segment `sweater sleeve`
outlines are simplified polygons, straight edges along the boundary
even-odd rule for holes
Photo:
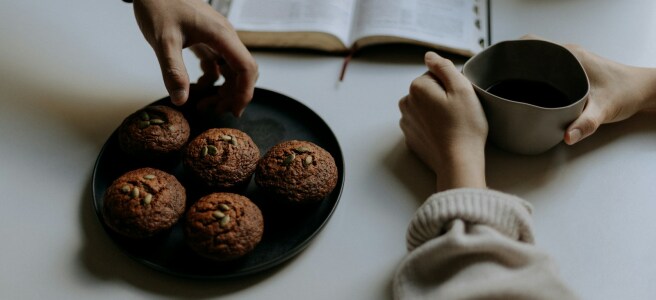
[[[551,259],[534,245],[531,224],[531,205],[518,197],[491,190],[481,189],[455,189],[432,195],[417,211],[410,224],[406,235],[408,253],[400,264],[394,277],[393,287],[394,299],[577,299],[561,280]]]

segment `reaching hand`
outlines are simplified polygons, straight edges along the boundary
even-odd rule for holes
[[[214,106],[218,112],[230,111],[238,117],[252,98],[256,81],[258,76],[257,64],[226,19],[209,5],[200,0],[135,0],[134,5],[135,17],[145,38],[154,50],[160,65],[164,82],[174,104],[181,105],[187,101],[189,94],[189,80],[182,56],[182,49],[191,46],[193,52],[201,59],[201,68],[204,73],[199,79],[199,86],[212,86],[222,74],[225,78],[225,82],[219,90],[219,95],[205,101]]]
[[[441,57],[432,51],[425,54],[425,63],[430,71],[412,81],[409,94],[399,101],[399,105],[402,115],[400,126],[405,136],[408,147],[437,174],[437,183],[438,191],[459,187],[476,187],[485,188],[484,151],[488,129],[488,125],[481,105],[470,82],[459,72],[450,60]]]

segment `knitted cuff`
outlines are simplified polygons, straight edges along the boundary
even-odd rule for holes
[[[471,224],[482,224],[492,227],[508,237],[524,242],[533,243],[533,238],[531,226],[531,204],[515,196],[492,190],[464,188],[450,190],[434,194],[428,198],[424,204],[416,212],[408,228],[406,239],[408,250],[412,250],[425,242],[446,232],[446,227],[453,219],[460,219]]]

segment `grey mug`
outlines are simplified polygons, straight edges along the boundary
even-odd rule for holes
[[[489,140],[498,147],[514,153],[533,155],[547,151],[562,141],[566,129],[581,113],[588,98],[589,90],[589,81],[584,69],[576,57],[566,48],[557,44],[541,40],[511,40],[497,43],[487,48],[468,60],[463,67],[462,72],[472,83],[484,109],[489,125]],[[554,87],[566,96],[566,102],[557,107],[547,107],[500,97],[489,92],[489,88],[498,83],[507,80],[521,80],[542,82]]]

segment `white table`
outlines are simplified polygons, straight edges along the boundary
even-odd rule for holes
[[[324,118],[341,142],[346,164],[346,182],[339,206],[327,226],[301,254],[280,267],[263,274],[232,281],[191,281],[156,272],[126,257],[104,233],[92,210],[90,185],[93,163],[105,140],[127,114],[165,94],[156,59],[137,28],[130,5],[115,1],[0,1],[0,190],[3,194],[0,221],[0,299],[149,299],[153,298],[304,299],[389,299],[391,274],[405,252],[404,237],[407,223],[418,205],[433,191],[433,175],[405,148],[398,125],[397,100],[406,93],[410,81],[424,71],[421,51],[409,50],[395,60],[382,52],[358,56],[350,66],[344,82],[336,82],[342,62],[340,57],[303,53],[254,53],[262,71],[258,85],[301,100]],[[656,295],[656,269],[651,259],[656,251],[656,174],[656,127],[652,115],[602,127],[597,134],[573,148],[562,145],[541,156],[518,157],[490,147],[488,159],[489,186],[520,195],[533,203],[537,243],[553,255],[566,281],[585,299],[653,299]],[[559,42],[575,42],[599,54],[629,64],[656,67],[656,1],[526,1],[518,0],[493,2],[493,39],[497,41],[534,33]],[[192,79],[201,74],[192,54],[184,52]]]

